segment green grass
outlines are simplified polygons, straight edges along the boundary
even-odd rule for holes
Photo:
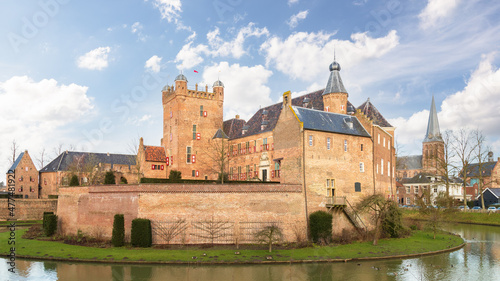
[[[0,221],[0,226],[9,225],[14,222],[17,224],[15,225],[29,225],[38,224],[42,224],[42,220],[18,220],[16,221]]]
[[[209,248],[205,249],[186,248],[182,249],[146,249],[122,247],[118,248],[97,248],[69,245],[60,242],[31,240],[20,238],[26,230],[19,230],[16,234],[16,255],[43,258],[94,260],[103,261],[131,261],[172,262],[250,262],[267,261],[266,256],[272,256],[273,261],[310,260],[341,259],[349,259],[373,257],[383,257],[399,255],[417,254],[447,249],[461,245],[464,241],[459,237],[443,233],[438,234],[436,240],[432,239],[432,233],[417,231],[410,237],[398,239],[381,239],[378,246],[374,246],[369,242],[355,243],[347,245],[315,247],[287,250],[273,250],[272,254],[265,250],[245,250]],[[6,242],[0,244],[0,255],[7,255],[10,246]],[[8,233],[0,233],[0,241],[7,241]],[[239,255],[235,255],[235,251],[240,251]]]
[[[464,223],[475,224],[479,224],[496,225],[500,226],[500,212],[496,213],[480,213],[468,211],[457,211],[444,215],[442,220],[448,222]],[[421,220],[426,220],[427,216],[422,214],[417,210],[403,210],[403,217],[405,218]]]

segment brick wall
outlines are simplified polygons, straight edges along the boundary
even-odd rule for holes
[[[43,212],[57,212],[57,203],[58,203],[56,199],[38,199],[34,200],[28,199],[16,199],[14,203],[15,203],[15,218],[19,220],[39,220],[43,219]],[[9,218],[8,199],[0,199],[0,220],[5,220]]]

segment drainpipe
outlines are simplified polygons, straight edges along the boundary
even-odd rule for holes
[[[305,159],[306,155],[305,150],[305,138],[306,136],[303,127],[301,128],[303,136],[302,142],[303,140],[303,183],[304,191],[305,207],[306,223],[307,237],[309,234],[309,228],[308,207],[307,195],[306,180],[306,175],[305,168],[306,170]]]
[[[376,166],[377,164],[375,160],[375,131],[374,129],[375,127],[372,123],[372,155],[373,163],[372,167],[373,171],[373,193],[375,196],[376,192]]]

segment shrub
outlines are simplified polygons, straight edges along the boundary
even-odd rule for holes
[[[34,239],[39,237],[43,235],[43,231],[42,227],[38,224],[30,227],[22,236],[23,239]]]
[[[181,172],[176,170],[171,170],[169,175],[169,179],[173,181],[177,180],[181,180],[182,179]]]
[[[310,214],[309,218],[310,222],[310,236],[314,243],[322,242],[327,243],[331,242],[332,234],[332,214],[328,213],[324,211],[317,211]]]
[[[115,177],[113,171],[107,171],[105,175],[104,184],[115,184]]]
[[[53,214],[47,214],[43,217],[45,218],[44,227],[44,232],[46,236],[51,236],[56,232],[57,228],[57,216]]]
[[[69,186],[79,186],[79,182],[78,177],[77,175],[73,175],[70,180]]]
[[[114,217],[113,227],[112,236],[112,241],[111,241],[114,247],[120,247],[124,245],[124,238],[125,234],[124,223],[124,215],[122,214],[116,214]]]
[[[281,241],[283,237],[282,231],[278,224],[272,224],[264,227],[259,231],[254,234],[256,239],[261,243],[267,244],[269,249],[270,254],[272,251],[272,246],[273,244]]]
[[[123,184],[128,184],[128,182],[126,178],[122,176],[120,179],[120,183]]]
[[[382,219],[382,229],[385,234],[392,238],[398,238],[403,236],[407,234],[407,232],[404,227],[402,220],[402,213],[400,209],[394,201],[388,205],[387,210],[384,215]]]
[[[137,218],[132,221],[131,238],[131,242],[132,246],[139,247],[151,247],[152,243],[151,223],[149,219],[143,219]]]
[[[53,212],[44,212],[43,215],[42,228],[45,229],[46,221],[47,221],[46,216],[46,215],[53,214],[55,213]]]

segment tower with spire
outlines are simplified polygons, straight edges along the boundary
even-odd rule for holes
[[[340,64],[336,62],[335,57],[334,60],[329,67],[330,71],[330,75],[328,80],[327,85],[323,93],[323,97],[324,111],[343,114],[347,113],[348,94],[344,86],[341,78],[339,73],[341,69]]]
[[[430,111],[427,129],[425,137],[423,141],[422,154],[422,165],[423,171],[435,174],[440,170],[440,164],[444,155],[444,142],[441,136],[435,103],[433,96]]]

